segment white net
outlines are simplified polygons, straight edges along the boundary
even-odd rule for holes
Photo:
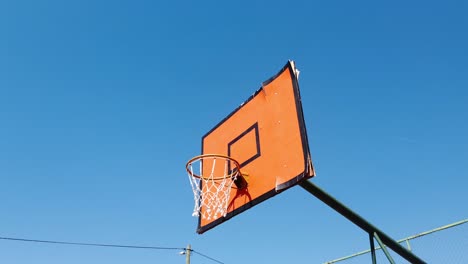
[[[238,175],[238,164],[228,157],[212,155],[200,156],[193,159],[187,163],[187,172],[194,195],[194,204],[193,216],[200,216],[205,219],[217,218],[222,216],[226,216],[230,194],[232,186]],[[234,166],[233,170],[230,169]]]

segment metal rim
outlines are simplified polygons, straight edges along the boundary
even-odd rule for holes
[[[193,172],[190,168],[193,163],[197,161],[202,161],[206,159],[217,159],[215,158],[223,159],[227,161],[231,161],[234,165],[235,169],[231,170],[231,173],[228,174],[221,177],[215,177],[210,180],[216,181],[221,180],[228,178],[233,178],[237,176],[242,175],[240,171],[240,164],[234,159],[228,156],[219,154],[202,154],[204,155],[199,155],[194,157],[187,162],[186,165],[186,171],[193,177],[201,179],[209,180],[209,178],[204,177]]]

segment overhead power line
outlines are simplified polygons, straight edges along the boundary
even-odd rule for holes
[[[198,254],[199,255],[215,262],[222,264],[224,264],[223,262],[219,261],[208,256],[196,251],[192,249],[191,251],[194,253]]]
[[[20,238],[4,237],[0,237],[0,239],[5,240],[18,241],[27,242],[44,243],[55,244],[70,245],[85,246],[104,247],[125,248],[142,249],[163,250],[185,250],[184,248],[168,247],[143,246],[129,245],[108,244],[88,243],[73,242],[59,241],[44,240],[28,239]]]
[[[147,246],[131,245],[111,244],[89,243],[61,241],[46,240],[30,239],[20,238],[8,237],[0,237],[0,240],[17,241],[24,242],[41,243],[52,244],[69,245],[80,246],[103,247],[120,248],[139,249],[162,250],[171,250],[186,251],[188,248],[174,247],[169,247]],[[210,260],[221,264],[225,264],[224,263],[192,249],[189,249],[190,251]]]

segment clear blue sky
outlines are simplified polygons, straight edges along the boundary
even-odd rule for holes
[[[201,235],[195,233],[197,219],[191,217],[193,198],[184,169],[185,162],[200,151],[201,136],[259,88],[261,83],[279,71],[288,59],[295,60],[300,72],[300,85],[312,156],[317,173],[314,182],[396,239],[467,218],[468,154],[468,3],[464,1],[277,1],[44,1],[6,0],[0,3],[0,236],[99,243],[131,244],[182,248],[190,243],[195,250],[226,263],[321,263],[368,247],[367,235],[299,187],[295,187]],[[0,263],[184,263],[184,257],[173,251],[92,248],[0,241]],[[429,257],[432,249],[414,249],[422,258]],[[196,254],[191,263],[214,263]]]

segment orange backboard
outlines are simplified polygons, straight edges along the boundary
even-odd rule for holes
[[[278,74],[262,84],[262,87],[223,120],[202,137],[202,154],[218,154],[228,156],[238,161],[240,165],[241,173],[249,175],[245,177],[248,184],[246,189],[231,188],[228,206],[227,215],[212,219],[205,219],[200,216],[197,232],[201,234],[238,214],[283,191],[295,185],[300,181],[315,176],[311,160],[302,108],[296,69],[294,63],[290,60]],[[201,211],[205,210],[202,206]]]

